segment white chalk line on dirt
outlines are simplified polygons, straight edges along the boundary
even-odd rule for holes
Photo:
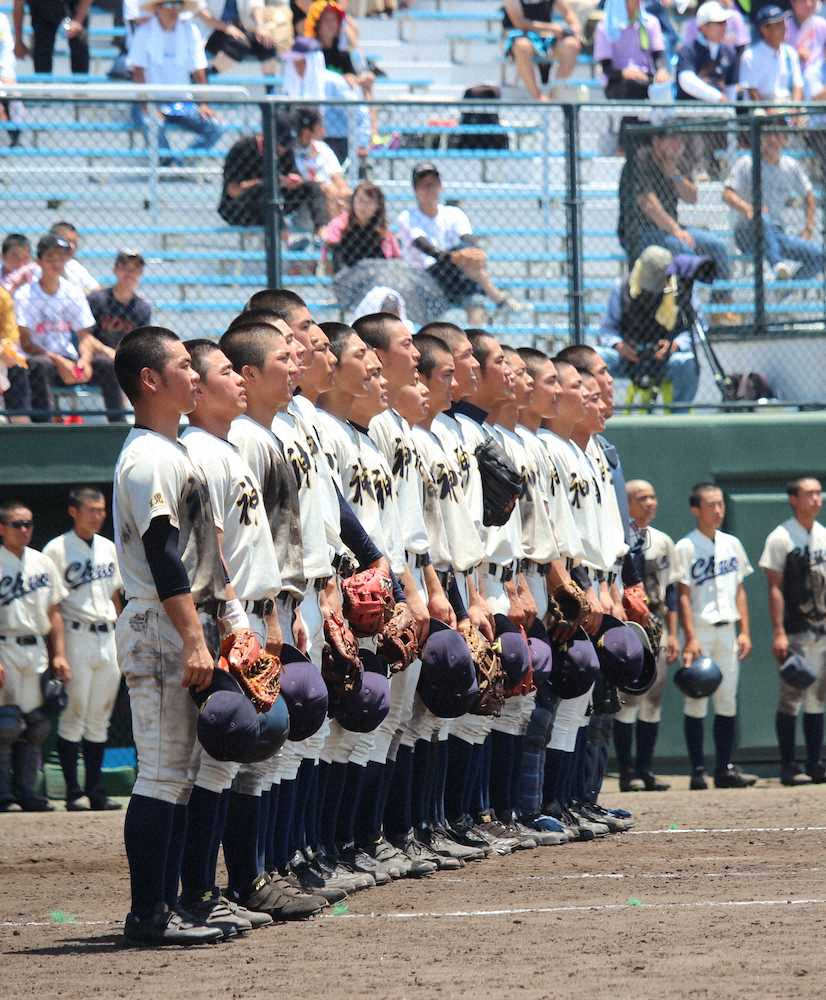
[[[632,909],[698,909],[826,905],[826,898],[803,898],[799,899],[753,900],[710,900],[685,902],[629,903],[543,907],[517,907],[492,910],[392,912],[376,912],[361,914],[348,913],[339,915],[339,919],[373,919],[410,920],[430,918],[467,918],[576,913],[614,912]]]
[[[799,827],[743,827],[721,828],[667,828],[651,830],[633,830],[627,831],[628,835],[648,836],[659,835],[706,834],[764,833],[793,833],[826,832],[826,826],[801,826]]]

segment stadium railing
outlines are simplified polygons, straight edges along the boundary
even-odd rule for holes
[[[729,371],[760,371],[786,405],[817,405],[826,399],[820,374],[826,306],[823,272],[767,276],[765,241],[758,239],[746,254],[738,248],[723,192],[728,171],[769,128],[783,131],[786,151],[809,178],[817,208],[814,240],[823,243],[822,142],[817,106],[798,108],[796,121],[754,114],[751,105],[725,112],[698,104],[662,105],[490,103],[398,99],[370,104],[372,138],[362,153],[363,105],[325,104],[327,122],[344,123],[350,152],[343,169],[351,190],[366,176],[385,194],[387,228],[399,237],[398,214],[415,206],[410,174],[416,162],[434,162],[443,181],[442,202],[463,209],[486,256],[489,281],[509,299],[498,309],[488,295],[454,302],[444,315],[463,323],[471,319],[464,306],[476,306],[473,322],[486,324],[506,341],[555,349],[573,340],[597,343],[610,292],[628,273],[629,258],[617,235],[623,165],[662,131],[683,135],[685,170],[699,178],[697,203],[679,205],[680,225],[711,230],[725,245],[732,268],[711,288],[699,285],[698,298],[711,343]],[[121,84],[73,83],[6,86],[2,95],[12,100],[12,121],[0,123],[0,193],[7,232],[24,232],[33,242],[57,220],[67,219],[81,231],[78,258],[101,283],[107,283],[117,250],[125,245],[140,249],[147,261],[141,291],[153,304],[153,322],[173,327],[185,337],[218,335],[256,287],[283,283],[296,287],[322,319],[352,318],[353,302],[342,302],[342,259],[323,246],[306,210],[285,201],[278,187],[275,150],[290,139],[282,134],[284,98],[250,95],[250,87],[214,86],[172,92]],[[263,224],[229,225],[219,214],[224,163],[233,143],[255,134],[263,135]],[[171,130],[172,161],[160,146],[158,110],[176,103],[208,101],[222,127],[213,148],[186,153],[191,136]],[[703,355],[697,406],[718,404],[721,398]],[[146,138],[133,122],[132,106],[143,99],[151,110]],[[789,214],[800,214],[799,199],[790,196]]]

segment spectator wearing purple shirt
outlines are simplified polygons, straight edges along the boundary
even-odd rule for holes
[[[816,0],[793,0],[791,14],[785,21],[785,41],[795,49],[798,55],[804,79],[804,93],[807,99],[812,98],[823,89],[821,75],[823,66],[824,46],[826,42],[826,19],[816,13],[817,7]]]
[[[649,86],[653,83],[667,83],[670,78],[666,64],[662,31],[658,20],[652,15],[641,10],[639,0],[608,0],[605,19],[600,23],[595,36],[594,59],[600,63],[606,80],[605,91],[606,98],[620,100],[642,100],[648,97]]]

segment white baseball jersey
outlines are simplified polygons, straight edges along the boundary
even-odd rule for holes
[[[537,486],[538,492],[545,502],[560,557],[575,563],[581,562],[583,557],[581,542],[566,493],[562,487],[559,473],[549,451],[541,437],[542,431],[536,433],[519,424],[516,429],[525,444],[528,454],[532,456],[537,472]]]
[[[641,537],[643,565],[643,583],[651,612],[663,617],[666,613],[665,594],[667,586],[678,583],[679,573],[675,544],[669,535],[653,527],[642,529],[634,528],[632,523],[632,531],[638,532]]]
[[[387,556],[393,571],[397,576],[403,573],[407,567],[402,522],[399,513],[399,504],[394,482],[389,465],[378,446],[369,436],[366,429],[353,428],[357,434],[362,466],[367,472],[380,513],[381,532],[380,536],[371,536]]]
[[[331,481],[321,482],[319,475],[319,465],[326,465],[324,456],[308,450],[310,438],[299,418],[289,410],[278,413],[273,421],[272,432],[281,442],[285,457],[293,470],[298,486],[298,495],[301,521],[304,573],[309,581],[331,576],[333,572],[330,548],[327,537],[327,520],[325,513],[325,504],[330,505],[330,491],[334,491]]]
[[[594,470],[597,478],[596,488],[601,497],[600,536],[600,544],[606,566],[620,570],[623,558],[628,548],[626,543],[623,523],[619,508],[611,469],[601,445],[595,437],[591,437],[585,450],[586,456]]]
[[[44,554],[27,546],[19,559],[4,545],[0,545],[0,634],[35,635],[45,636],[51,630],[48,615],[49,608],[63,601],[67,593],[55,564]]]
[[[235,419],[230,427],[229,440],[253,472],[256,482],[260,485],[264,509],[267,516],[281,578],[281,590],[299,599],[303,597],[306,586],[302,554],[301,522],[296,481],[292,471],[284,456],[281,444],[270,429],[259,424],[245,414]]]
[[[339,501],[329,464],[321,444],[320,419],[321,410],[305,397],[299,394],[294,396],[287,408],[298,420],[306,435],[308,452],[314,456],[319,479],[323,487],[325,522],[327,526],[327,539],[334,552],[340,554],[347,550],[341,540],[341,522]]]
[[[323,410],[318,410],[320,440],[334,480],[344,496],[355,510],[365,531],[370,538],[376,540],[383,537],[380,500],[384,502],[388,490],[393,487],[388,478],[386,483],[381,479],[374,485],[369,472],[362,459],[358,433],[352,426]],[[376,495],[375,486],[379,486],[379,499]]]
[[[559,477],[558,487],[552,494],[552,518],[554,525],[565,524],[564,530],[557,535],[562,552],[577,564],[582,563],[591,567],[603,569],[600,542],[598,513],[592,484],[593,472],[582,451],[574,443],[543,427],[537,434],[547,451]],[[578,553],[572,556],[566,548],[572,548]]]
[[[179,529],[179,551],[189,579],[193,600],[198,604],[210,599],[223,599],[225,584],[218,549],[214,517],[208,489],[201,470],[193,463],[181,442],[144,428],[133,428],[126,438],[116,465],[114,477],[113,515],[118,563],[127,599],[158,600],[155,585],[144,551],[142,538],[155,517],[167,517],[171,525]]]
[[[454,455],[461,477],[461,485],[471,513],[478,529],[482,529],[483,513],[483,503],[481,479],[475,453],[479,433],[478,426],[469,418],[456,416],[446,413],[441,413],[432,421],[431,430],[441,442],[445,449]]]
[[[240,601],[252,601],[276,597],[281,588],[280,572],[259,484],[252,470],[232,444],[202,429],[190,426],[183,433],[182,440],[192,458],[204,472],[210,493],[216,525],[223,533],[223,553],[232,584]]]
[[[546,564],[560,556],[549,515],[547,502],[541,490],[540,473],[536,454],[528,450],[525,440],[518,432],[497,424],[496,429],[498,438],[509,458],[521,475],[525,486],[524,492],[518,503],[521,529],[521,541],[523,557],[539,564]]]
[[[421,555],[428,552],[428,536],[424,521],[422,502],[422,481],[419,457],[409,423],[391,408],[371,419],[368,430],[370,437],[384,457],[392,475],[397,501],[396,505],[405,551],[410,554]]]
[[[676,548],[679,582],[690,587],[692,610],[696,621],[711,625],[736,622],[739,617],[736,605],[736,596],[739,585],[753,571],[741,542],[734,536],[718,530],[712,540],[696,529],[676,543]]]
[[[826,628],[826,527],[816,521],[809,533],[794,516],[772,531],[767,538],[759,563],[761,568],[783,574],[784,616],[784,627],[790,635]]]
[[[117,614],[112,598],[123,586],[118,568],[116,550],[113,542],[97,534],[88,542],[78,536],[73,529],[52,540],[44,547],[43,553],[53,561],[60,575],[67,593],[61,604],[61,611],[67,620],[90,624],[103,623],[114,624]]]
[[[484,559],[484,548],[461,485],[461,472],[454,451],[446,447],[432,430],[417,425],[412,431],[425,473],[425,516],[430,538],[430,551],[434,566],[441,571],[450,567],[459,572],[469,572]]]

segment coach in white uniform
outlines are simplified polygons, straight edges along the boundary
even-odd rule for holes
[[[114,543],[98,534],[107,515],[104,495],[97,489],[87,487],[71,490],[68,508],[74,526],[71,530],[49,542],[42,551],[55,563],[67,593],[61,605],[64,621],[66,654],[72,669],[72,678],[67,686],[68,704],[58,720],[58,752],[66,786],[66,810],[72,811],[120,809],[120,805],[107,797],[101,783],[104,750],[108,737],[109,722],[120,684],[114,634],[115,621],[122,607],[120,592],[122,588]],[[78,779],[78,756],[82,741],[85,769],[85,789],[81,789]]]
[[[713,696],[715,713],[714,736],[717,757],[715,775],[715,787],[746,787],[755,783],[756,778],[742,773],[730,760],[734,750],[739,664],[751,651],[748,605],[743,581],[753,571],[743,547],[738,539],[719,530],[725,516],[725,502],[721,488],[711,483],[699,483],[692,489],[690,507],[698,526],[676,544],[680,616],[685,638],[683,661],[688,666],[700,655],[710,656],[721,668],[723,682]],[[684,698],[686,741],[692,770],[691,789],[706,789],[703,746],[703,721],[708,711],[708,698]]]
[[[41,678],[51,662],[55,675],[69,681],[71,673],[64,651],[63,623],[59,605],[66,593],[53,563],[41,553],[29,547],[33,525],[32,512],[20,502],[10,501],[0,508],[0,685],[0,813],[21,808],[26,811],[51,811],[52,807],[46,798],[37,794],[34,788],[41,761],[40,748],[49,735],[50,722],[42,710]]]
[[[795,719],[803,706],[803,729],[806,748],[806,772],[815,783],[826,782],[826,768],[821,760],[826,694],[826,527],[817,521],[822,505],[822,484],[812,476],[791,480],[786,489],[793,516],[773,530],[767,538],[759,564],[766,573],[769,587],[769,612],[773,633],[772,651],[781,667],[791,652],[803,657],[817,679],[805,691],[780,680],[780,696],[776,722],[781,761],[781,782],[794,785],[799,769],[795,761]]]

